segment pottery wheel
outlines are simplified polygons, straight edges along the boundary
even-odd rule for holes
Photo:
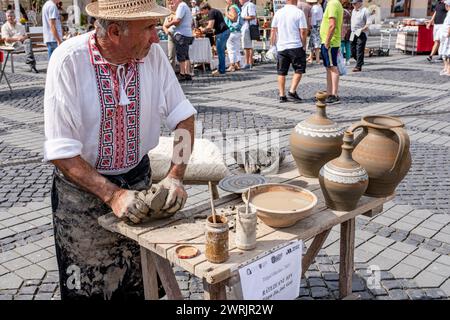
[[[226,177],[221,180],[218,185],[222,190],[233,193],[242,193],[246,191],[250,187],[257,185],[266,183],[266,180],[264,176],[256,174],[244,174],[242,175],[234,175]]]

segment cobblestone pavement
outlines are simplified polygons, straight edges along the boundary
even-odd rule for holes
[[[450,79],[438,75],[441,65],[427,63],[424,56],[411,56],[395,53],[389,57],[376,57],[368,59],[362,72],[341,77],[341,105],[327,107],[327,114],[344,126],[368,114],[386,114],[400,116],[406,124],[411,138],[412,168],[398,188],[396,198],[384,206],[384,212],[373,218],[359,217],[356,224],[355,274],[353,280],[353,290],[363,299],[449,299],[450,292]],[[38,62],[39,74],[31,74],[26,71],[20,57],[16,61],[16,74],[7,73],[15,91],[11,96],[3,80],[0,86],[0,299],[59,299],[58,279],[49,196],[52,166],[42,162],[43,124],[42,107],[46,64],[45,56],[39,55]],[[325,88],[324,69],[320,66],[310,66],[298,90],[305,102],[298,104],[289,103],[280,105],[277,100],[275,67],[271,64],[256,66],[252,71],[235,73],[216,78],[201,73],[191,82],[183,84],[186,93],[199,112],[197,119],[201,133],[208,135],[211,130],[220,130],[222,136],[235,135],[238,129],[242,136],[253,130],[278,130],[281,134],[281,146],[287,150],[289,133],[294,125],[314,112],[313,98],[316,90]],[[336,299],[338,294],[339,242],[339,227],[333,229],[314,263],[307,272],[302,282],[299,299]],[[202,299],[202,282],[176,267],[176,276],[184,296],[190,299]],[[189,198],[188,205],[194,206],[206,202],[208,197],[204,187],[188,187]],[[231,156],[225,154],[225,160],[232,170],[239,170]],[[374,268],[381,271],[371,273]]]

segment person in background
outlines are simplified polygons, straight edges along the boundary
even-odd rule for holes
[[[24,50],[26,55],[25,61],[26,64],[30,65],[30,71],[37,73],[39,73],[36,67],[36,62],[32,47],[32,43],[26,34],[25,27],[16,21],[15,11],[9,9],[6,13],[7,22],[2,25],[1,30],[1,37],[5,42],[6,45],[11,46],[15,48],[15,50]]]
[[[224,19],[230,31],[230,35],[227,42],[227,50],[229,58],[230,63],[229,68],[226,70],[230,72],[241,70],[240,65],[241,56],[240,52],[241,46],[241,36],[242,20],[240,17],[240,11],[239,7],[235,4],[234,0],[225,0],[227,5],[225,11],[225,15]]]
[[[343,6],[344,10],[343,21],[341,33],[341,52],[344,57],[346,61],[346,66],[350,65],[351,51],[350,35],[351,33],[351,7],[349,2],[346,2]]]
[[[249,0],[238,0],[241,5],[241,17],[245,20],[241,29],[242,45],[243,50],[244,48],[245,60],[245,64],[243,69],[251,69],[253,65],[253,43],[250,36],[250,25],[257,25],[256,9],[256,5]]]
[[[191,71],[191,65],[189,54],[189,46],[193,43],[194,39],[192,32],[192,18],[191,11],[187,4],[181,0],[172,0],[173,7],[176,10],[174,18],[167,21],[164,25],[165,28],[169,29],[173,26],[175,26],[173,39],[176,47],[176,56],[180,66],[180,73],[178,77],[180,81],[188,81],[192,80]]]
[[[440,74],[446,76],[450,76],[450,0],[444,0],[444,3],[447,11],[448,11],[441,28],[440,29],[440,42],[439,53],[444,61],[444,67]]]
[[[191,0],[191,13],[193,22],[193,26],[194,28],[198,28],[199,26],[199,22],[201,18],[200,8],[197,3],[197,0]]]
[[[287,0],[285,6],[276,12],[272,21],[272,25],[271,38],[270,42],[272,46],[276,43],[277,51],[277,65],[279,96],[279,102],[283,103],[289,100],[296,102],[301,102],[302,100],[297,93],[297,88],[306,69],[306,54],[304,48],[306,44],[307,34],[308,30],[305,16],[302,10],[297,7],[297,0]],[[285,88],[286,76],[291,65],[294,70],[294,74],[290,88],[286,97]]]
[[[211,75],[216,76],[222,75],[226,73],[225,50],[227,41],[230,35],[230,31],[227,26],[224,19],[223,14],[219,10],[212,8],[208,3],[204,2],[200,8],[202,15],[208,15],[208,22],[207,27],[201,28],[202,32],[207,32],[213,30],[215,35],[217,52],[219,63],[218,69],[213,71]]]
[[[360,72],[364,63],[364,58],[365,48],[367,40],[367,32],[369,27],[370,21],[369,19],[370,15],[369,11],[363,5],[362,0],[352,0],[352,4],[354,9],[351,14],[351,33],[350,37],[351,45],[352,56],[356,61],[356,65],[352,71],[355,72]]]
[[[306,0],[314,5],[311,8],[310,15],[310,19],[311,31],[309,43],[310,55],[307,60],[311,64],[313,60],[313,56],[315,56],[316,62],[318,64],[320,64],[320,49],[321,45],[320,34],[320,25],[323,18],[323,10],[320,4],[318,4],[317,0]]]
[[[315,3],[318,1],[316,0],[298,0],[297,5],[298,8],[303,11],[307,24],[308,30],[310,30],[311,26],[311,12],[312,4],[309,3]]]
[[[168,28],[164,25],[170,21],[175,18],[174,6],[172,1],[168,1],[167,6],[168,4],[168,8],[171,12],[171,14],[165,18],[163,25],[163,30],[166,34],[168,39],[168,58],[171,65],[174,71],[176,70],[176,48],[175,43],[173,38],[175,29],[175,26],[170,26],[172,27]]]
[[[321,53],[324,65],[327,72],[327,93],[326,104],[335,104],[340,103],[340,99],[338,95],[339,77],[339,73],[337,65],[337,57],[341,42],[341,32],[343,17],[343,7],[339,0],[328,0],[320,28],[321,46]]]
[[[47,0],[42,9],[43,39],[47,46],[48,50],[48,58],[50,58],[53,52],[62,42],[63,37],[62,28],[59,11],[56,4],[59,0]]]
[[[440,45],[440,30],[442,27],[443,23],[446,18],[447,12],[446,6],[444,0],[438,0],[438,1],[435,7],[435,10],[430,21],[429,21],[426,26],[428,30],[434,22],[433,31],[433,36],[434,44],[431,52],[427,59],[431,63],[434,55],[438,52]]]

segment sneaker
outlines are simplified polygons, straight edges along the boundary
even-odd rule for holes
[[[295,93],[288,92],[287,97],[288,95],[289,100],[291,100],[295,102],[300,102],[303,100],[298,96],[297,92],[293,92]]]
[[[32,65],[30,69],[30,72],[39,73],[39,72],[36,67],[35,65]]]
[[[325,103],[329,105],[335,104],[339,104],[340,102],[340,98],[338,96],[332,95],[330,95],[326,98]]]
[[[428,62],[432,62],[433,58],[432,60],[432,56],[429,56],[426,58]]]
[[[192,76],[189,74],[185,74],[184,77],[185,81],[192,81]]]
[[[288,101],[287,97],[285,96],[279,96],[279,101],[280,103],[284,103]]]
[[[185,81],[186,80],[186,76],[185,74],[181,74],[181,73],[177,75],[177,78],[179,82]]]
[[[361,68],[357,67],[355,67],[355,69],[354,67],[352,71],[355,72],[361,72]]]

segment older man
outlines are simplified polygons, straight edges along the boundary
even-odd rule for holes
[[[4,40],[6,45],[13,46],[17,50],[24,50],[26,55],[25,63],[30,65],[30,71],[33,72],[38,73],[38,70],[36,68],[36,62],[32,47],[32,41],[28,37],[25,30],[25,27],[19,23],[16,22],[15,14],[13,10],[8,10],[6,13],[7,22],[2,26],[1,31],[1,35]]]
[[[326,100],[327,104],[335,104],[340,103],[340,99],[338,95],[339,75],[337,64],[337,57],[341,42],[341,31],[343,19],[343,8],[341,2],[338,0],[331,0],[327,2],[320,28],[321,50],[322,59],[327,72],[327,92],[328,96]]]
[[[369,20],[370,14],[368,10],[364,6],[363,8],[362,0],[352,0],[353,10],[351,16],[351,33],[350,37],[352,57],[357,61],[356,65],[352,71],[355,72],[360,72],[364,63],[364,53],[367,40],[367,32],[370,24]]]
[[[189,53],[189,46],[193,43],[194,39],[192,35],[192,14],[190,9],[186,3],[181,0],[171,0],[173,7],[176,10],[174,18],[167,21],[164,25],[165,29],[170,29],[171,26],[175,26],[173,38],[176,49],[176,56],[180,66],[180,70],[179,81],[192,80]]]
[[[86,6],[88,14],[97,18],[95,31],[65,41],[53,54],[49,63],[44,100],[45,135],[44,158],[55,165],[52,192],[52,203],[56,250],[60,277],[61,298],[124,299],[143,298],[139,247],[122,236],[107,231],[98,225],[97,218],[111,211],[119,218],[138,223],[147,216],[158,218],[168,217],[183,207],[187,197],[182,180],[193,143],[195,110],[184,94],[161,47],[153,44],[158,42],[157,27],[159,19],[171,14],[169,10],[155,4],[153,0],[130,1],[124,0],[100,0]],[[157,145],[163,116],[170,129],[175,130],[174,155],[167,177],[150,189],[151,179],[148,152]]]

